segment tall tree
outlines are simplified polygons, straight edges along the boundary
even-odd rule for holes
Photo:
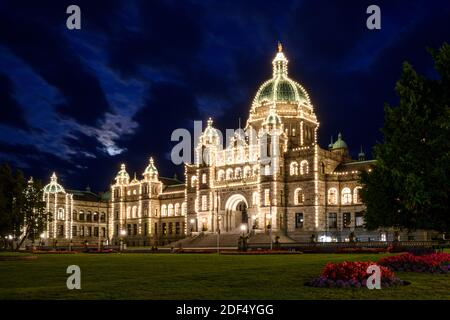
[[[51,215],[46,210],[46,204],[43,198],[43,189],[41,183],[38,181],[34,182],[32,178],[28,182],[27,186],[23,191],[18,205],[19,205],[17,224],[15,228],[16,232],[16,236],[19,240],[17,248],[21,247],[25,240],[35,241],[45,229],[48,223],[51,219]]]
[[[363,185],[361,196],[367,206],[366,219],[366,228],[373,229],[384,227],[392,227],[411,230],[428,229],[444,232],[450,232],[450,81],[450,45],[446,43],[437,51],[430,50],[438,76],[438,79],[428,79],[418,74],[409,63],[404,63],[402,75],[396,86],[396,90],[400,98],[399,105],[395,107],[385,105],[385,124],[382,130],[384,142],[376,145],[374,151],[378,163],[371,172],[363,173],[360,178]]]
[[[0,236],[3,242],[6,236],[7,237],[14,235],[20,208],[18,202],[21,198],[25,183],[22,172],[18,170],[13,171],[10,166],[6,164],[2,164],[0,167]]]

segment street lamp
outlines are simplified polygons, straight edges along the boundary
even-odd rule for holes
[[[267,227],[269,228],[270,245],[270,250],[274,249],[273,248],[272,231],[272,226],[271,228],[272,220],[272,216],[270,212],[267,216],[268,220],[269,218],[269,223]]]
[[[220,222],[222,217],[220,216],[218,216],[218,220],[217,231],[218,229],[217,236],[217,251],[220,255]]]
[[[120,233],[121,237],[120,238],[120,251],[123,251],[123,237],[127,236],[126,235],[126,231],[125,230],[121,230]]]
[[[240,228],[243,234],[244,236],[245,234],[245,233],[247,229],[247,228],[246,224],[241,224],[241,227]]]

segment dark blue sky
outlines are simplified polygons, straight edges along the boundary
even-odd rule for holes
[[[211,115],[219,129],[238,127],[238,117],[246,119],[253,98],[260,84],[271,76],[271,62],[275,54],[277,41],[281,41],[288,59],[290,76],[302,84],[309,93],[320,123],[319,138],[322,146],[326,147],[331,137],[341,131],[354,156],[362,144],[367,154],[376,142],[382,139],[379,129],[383,123],[383,107],[385,102],[396,103],[394,85],[400,74],[402,61],[408,60],[420,73],[433,77],[432,61],[425,47],[436,48],[450,39],[450,1],[215,1],[70,1],[0,1],[0,162],[6,161],[24,170],[25,174],[47,181],[52,171],[56,171],[66,188],[83,188],[88,184],[96,190],[107,189],[121,162],[126,162],[131,176],[135,171],[140,176],[152,154],[162,175],[171,176],[175,173],[182,177],[183,168],[172,165],[169,156],[174,143],[169,140],[175,128],[191,128],[193,120],[205,120]],[[82,30],[66,29],[66,7],[71,4],[80,5],[82,14]],[[373,31],[366,29],[366,9],[372,3],[381,7],[382,30]]]

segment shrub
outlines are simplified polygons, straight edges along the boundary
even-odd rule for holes
[[[374,265],[377,263],[371,262],[344,262],[340,263],[328,263],[324,269],[320,277],[313,280],[306,285],[317,287],[354,287],[356,288],[365,287],[367,280],[370,275],[366,272],[370,265]],[[381,283],[382,287],[388,287],[398,285],[404,285],[403,281],[395,277],[394,272],[387,268],[380,265],[381,273]]]
[[[379,262],[380,265],[387,267],[395,271],[419,272],[436,273],[450,273],[450,254],[444,253],[436,253],[418,256],[410,253],[407,253],[399,255],[382,258]]]

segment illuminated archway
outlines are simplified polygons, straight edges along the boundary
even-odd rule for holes
[[[240,232],[240,226],[244,223],[248,229],[249,222],[248,211],[249,205],[247,199],[241,194],[234,194],[228,198],[225,204],[225,217],[224,226],[226,231],[232,231]]]

